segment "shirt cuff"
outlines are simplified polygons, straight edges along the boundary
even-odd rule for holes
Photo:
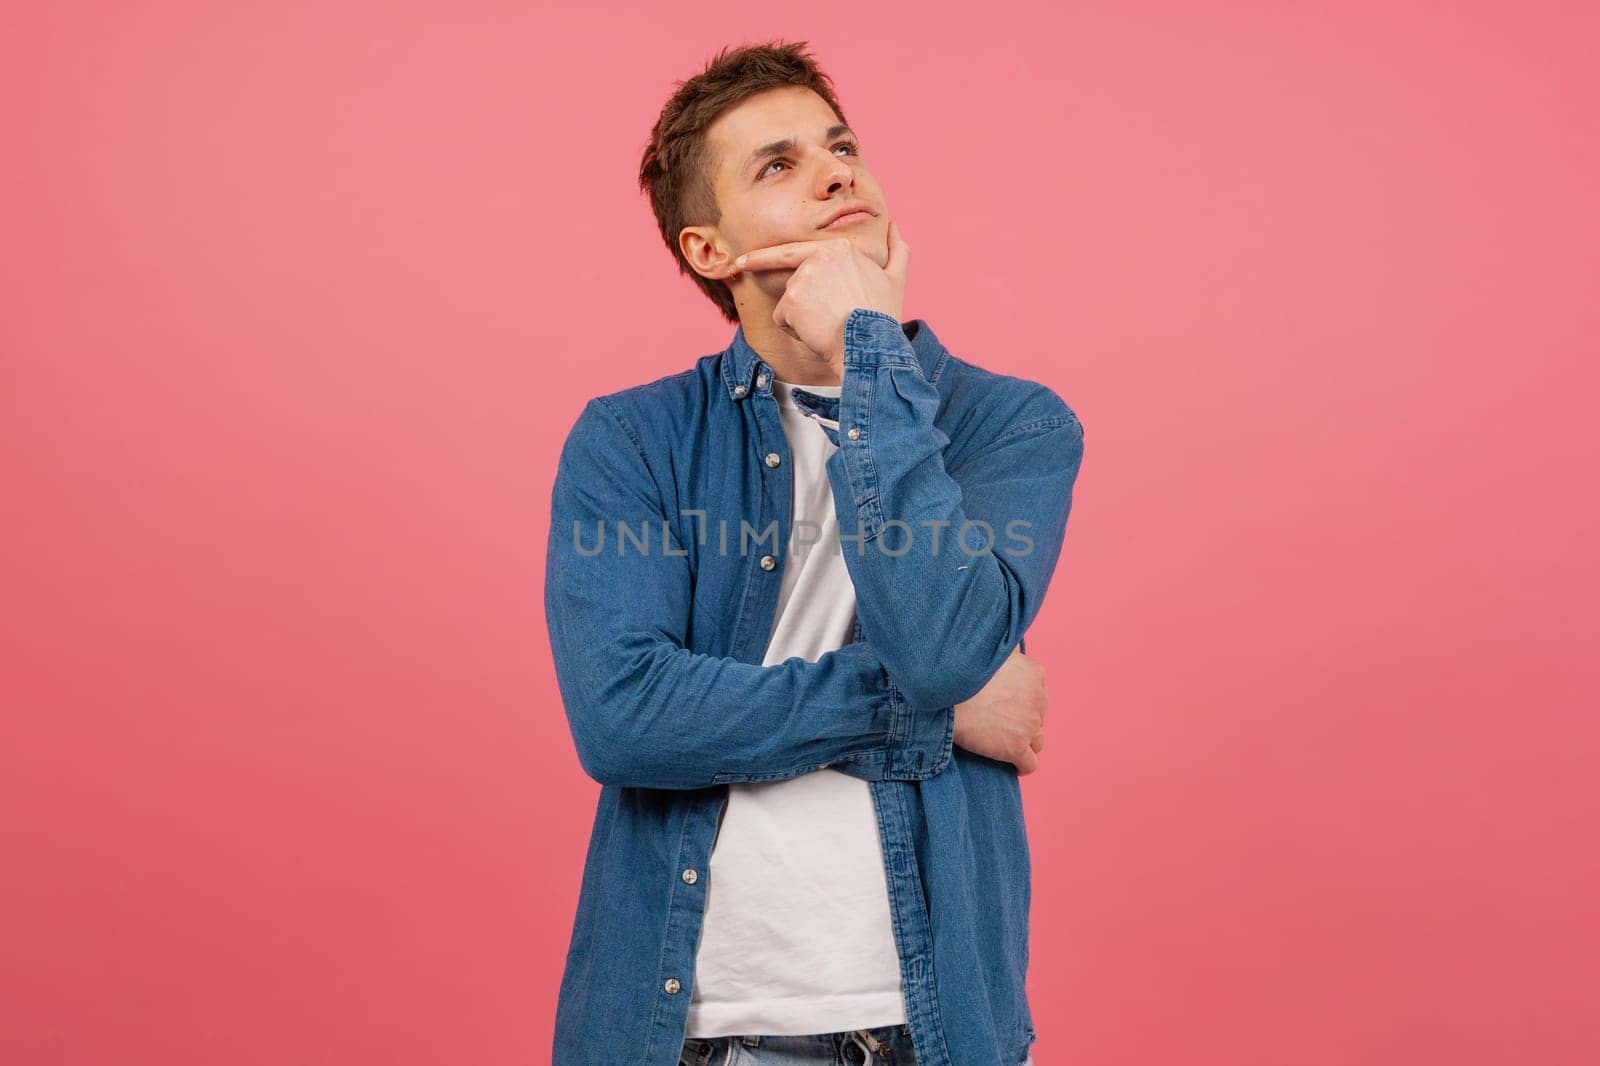
[[[889,683],[895,702],[893,734],[885,764],[884,776],[891,779],[916,780],[931,777],[943,771],[951,760],[953,743],[954,707],[929,710],[912,707],[891,679]]]
[[[853,365],[869,368],[879,366],[903,366],[921,370],[910,340],[905,335],[900,320],[884,312],[859,307],[852,310],[845,321],[844,334],[844,361],[847,367]]]

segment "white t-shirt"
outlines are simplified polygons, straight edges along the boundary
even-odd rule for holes
[[[685,1036],[804,1035],[902,1024],[907,1021],[878,823],[868,783],[828,767],[784,781],[733,783],[710,858],[705,913]],[[855,594],[840,548],[832,491],[825,464],[837,447],[822,427],[838,425],[798,406],[789,393],[795,387],[822,396],[839,397],[843,386],[795,385],[773,378],[772,385],[790,450],[793,485],[792,535],[782,577],[776,620],[763,665],[773,665],[796,655],[812,662],[850,641],[855,619]]]

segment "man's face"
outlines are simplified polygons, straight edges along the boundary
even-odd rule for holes
[[[888,209],[879,185],[860,155],[859,141],[818,94],[804,87],[786,87],[763,92],[722,113],[707,130],[713,168],[713,184],[722,213],[718,225],[693,228],[726,253],[725,260],[716,260],[711,247],[701,246],[702,261],[709,267],[756,248],[791,242],[847,238],[881,266],[887,263]],[[786,272],[758,272],[781,292]],[[854,205],[869,212],[852,214],[824,227],[841,209]],[[684,248],[692,262],[697,261],[693,249]]]

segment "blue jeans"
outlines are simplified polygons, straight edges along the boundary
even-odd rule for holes
[[[680,1053],[679,1066],[841,1066],[915,1066],[916,1058],[909,1026],[902,1024],[871,1029],[810,1035],[750,1035],[687,1039]],[[1031,1054],[1021,1066],[1034,1066]]]
[[[902,1024],[862,1030],[806,1035],[750,1035],[687,1039],[680,1054],[679,1066],[856,1066],[913,1066],[916,1060],[909,1026]]]

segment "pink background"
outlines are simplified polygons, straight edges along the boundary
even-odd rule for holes
[[[1035,863],[1032,992],[1039,1066],[1587,1065],[1600,1059],[1595,635],[1597,258],[1594,18],[1586,4],[996,6],[950,18],[908,7],[719,4],[535,14],[536,4],[10,4],[0,34],[0,500],[0,700],[0,1061],[21,1064],[543,1063],[597,786],[580,772],[553,682],[540,598],[548,496],[558,445],[586,398],[678,370],[725,345],[733,331],[672,264],[634,181],[641,147],[664,97],[720,46],[780,37],[813,41],[915,250],[907,306],[965,359],[1049,383],[1083,416],[1088,448],[1063,561],[1028,645],[1052,679],[1050,746],[1024,788]]]

